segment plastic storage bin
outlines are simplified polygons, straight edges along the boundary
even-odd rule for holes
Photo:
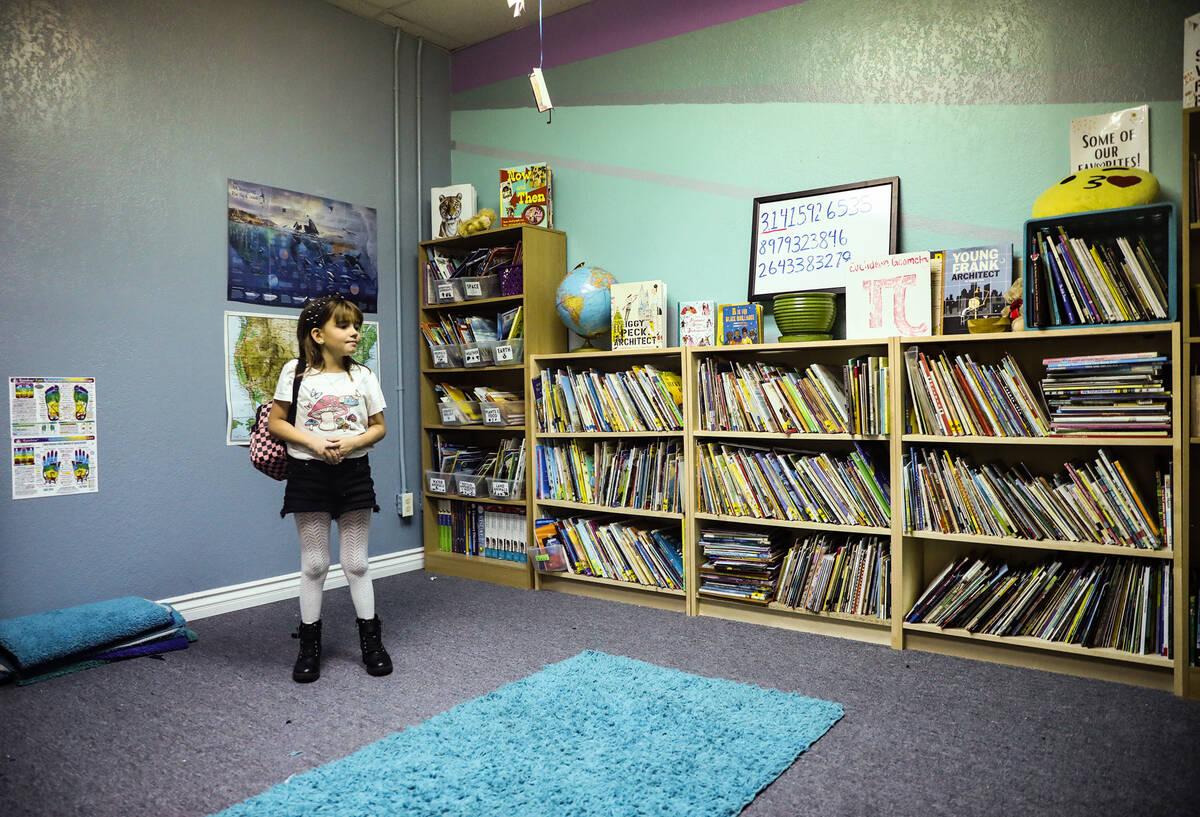
[[[438,410],[442,424],[448,426],[480,424],[481,418],[478,401],[464,401],[462,402],[446,402],[438,404]]]
[[[493,365],[493,351],[498,341],[477,341],[470,343],[462,344],[463,367],[480,367]]]
[[[465,277],[461,279],[464,300],[472,300],[497,297],[499,290],[499,278],[495,276],[483,276],[479,277]]]
[[[430,347],[430,351],[432,362],[434,368],[456,368],[462,366],[462,356],[461,345],[455,344],[434,345]]]
[[[444,473],[431,470],[425,471],[426,481],[426,488],[429,493],[439,495],[449,495],[453,493],[454,487],[454,474],[450,473]]]
[[[526,551],[528,559],[538,572],[565,572],[568,568],[566,554],[562,545],[556,542],[551,542],[544,546],[527,546]]]
[[[471,498],[488,496],[487,477],[465,473],[454,473],[455,489],[458,495]]]
[[[519,365],[523,363],[523,339],[517,339],[497,341],[492,350],[494,365],[500,366],[505,365]]]
[[[519,480],[492,478],[488,478],[488,486],[490,497],[497,499],[506,499],[519,500],[524,498],[524,480]]]
[[[460,279],[450,279],[452,280],[437,281],[433,283],[432,303],[440,304],[449,303],[460,302],[464,300],[464,293]]]
[[[525,422],[525,401],[498,402],[496,403],[480,402],[483,418],[483,424],[487,426],[522,426]]]

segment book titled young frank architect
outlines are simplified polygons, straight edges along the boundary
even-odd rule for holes
[[[1013,284],[1012,243],[945,250],[944,263],[944,296],[942,302],[942,334],[968,334],[968,319],[1002,317],[1005,305],[1004,294]]]

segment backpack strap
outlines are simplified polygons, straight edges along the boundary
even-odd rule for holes
[[[292,398],[287,417],[288,423],[294,426],[296,414],[298,395],[301,380],[305,365],[303,360],[298,360],[296,372],[294,378],[292,392]]]

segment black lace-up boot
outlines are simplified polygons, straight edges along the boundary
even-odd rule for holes
[[[322,625],[320,619],[316,622],[311,624],[300,623],[298,633],[293,637],[298,637],[300,642],[299,653],[293,668],[293,680],[299,683],[307,683],[315,681],[320,677],[320,662]]]
[[[380,620],[377,615],[370,620],[356,619],[359,630],[362,659],[368,673],[373,676],[382,676],[390,674],[393,670],[392,663],[388,654],[382,644]]]

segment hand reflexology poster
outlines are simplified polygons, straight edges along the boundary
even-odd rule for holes
[[[10,431],[12,462],[12,495],[13,500],[98,492],[97,441],[97,406],[95,377],[9,377]]]

